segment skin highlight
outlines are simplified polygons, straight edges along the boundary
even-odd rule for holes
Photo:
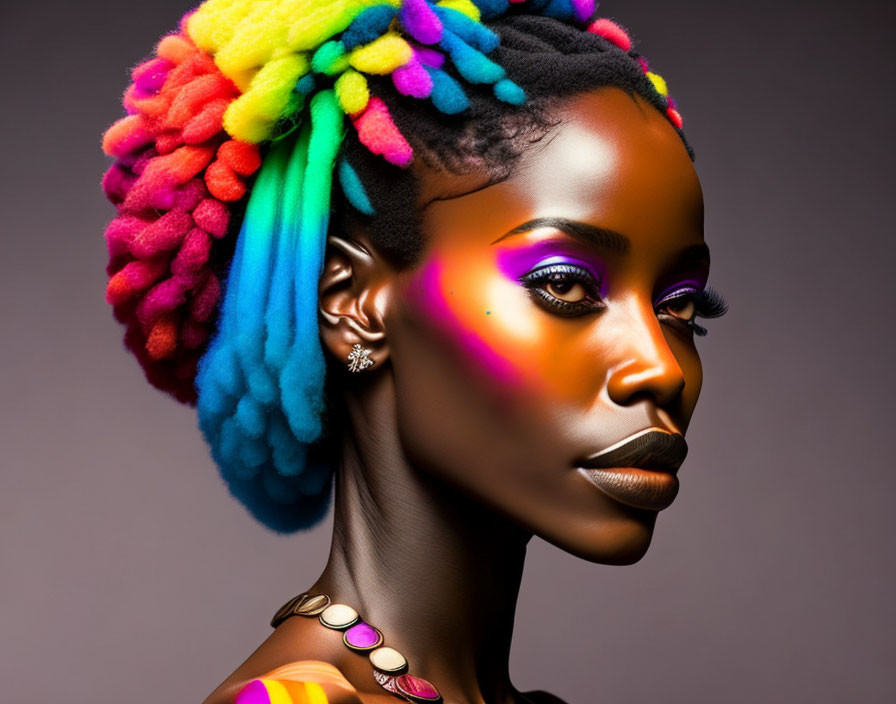
[[[361,233],[332,241],[320,286],[321,336],[334,360],[344,360],[355,342],[370,348],[376,367],[346,381],[346,423],[337,478],[334,535],[329,564],[312,589],[354,606],[410,661],[414,672],[436,684],[447,703],[558,702],[544,693],[522,696],[510,683],[508,665],[514,613],[528,540],[535,534],[575,555],[605,564],[629,564],[641,558],[649,547],[657,512],[628,506],[602,492],[578,470],[584,459],[648,428],[684,435],[698,398],[703,376],[685,301],[667,302],[669,295],[705,287],[709,263],[702,232],[703,210],[699,181],[680,138],[664,117],[641,99],[609,87],[575,97],[557,106],[558,126],[524,153],[509,179],[456,197],[463,176],[420,170],[424,252],[416,266],[399,271],[378,255]],[[231,699],[245,681],[293,660],[314,659],[335,663],[368,704],[396,701],[377,686],[367,659],[346,651],[338,634],[309,619],[291,618],[282,625],[206,702],[210,704]],[[559,267],[568,273],[578,267],[593,279],[538,279],[539,268]],[[570,309],[550,300],[579,305],[576,315],[557,314]]]

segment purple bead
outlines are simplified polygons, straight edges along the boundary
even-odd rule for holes
[[[401,693],[421,702],[432,702],[439,701],[441,697],[437,689],[429,682],[421,678],[408,674],[404,674],[396,679],[396,684],[398,689]]]
[[[359,650],[369,650],[379,646],[383,639],[381,634],[377,629],[362,621],[347,629],[344,635],[344,642],[348,647]]]

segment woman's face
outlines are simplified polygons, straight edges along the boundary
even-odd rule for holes
[[[399,430],[405,451],[413,463],[567,551],[598,562],[627,563],[640,559],[649,545],[657,512],[672,502],[678,488],[675,472],[684,455],[684,435],[700,392],[702,373],[691,324],[708,276],[709,258],[703,239],[703,206],[699,181],[682,142],[671,125],[650,104],[609,87],[576,97],[555,110],[562,122],[525,151],[511,179],[458,197],[465,178],[433,172],[421,172],[425,251],[420,263],[398,277],[385,320],[394,376]]]

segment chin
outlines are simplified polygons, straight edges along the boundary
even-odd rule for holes
[[[617,518],[610,521],[599,520],[591,522],[578,531],[572,531],[558,540],[543,536],[547,540],[567,552],[590,562],[611,565],[630,565],[639,561],[647,552],[652,540],[657,512],[631,509],[631,513],[624,518]]]

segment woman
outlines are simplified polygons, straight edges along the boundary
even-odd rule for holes
[[[595,563],[626,564],[639,560],[649,545],[657,512],[674,501],[686,445],[683,438],[703,380],[693,337],[705,332],[694,319],[721,315],[725,304],[706,287],[710,259],[702,234],[702,195],[677,113],[662,78],[651,72],[620,26],[593,18],[593,3],[578,1],[241,2],[209,0],[158,45],[157,57],[138,67],[124,103],[131,114],[109,129],[103,147],[116,159],[103,184],[120,213],[107,230],[111,277],[107,294],[150,381],[182,401],[196,402],[201,427],[231,491],[266,525],[284,532],[312,524],[325,512],[335,467],[335,531],[329,564],[314,586],[279,609],[273,634],[206,702],[555,702],[551,694],[516,692],[507,677],[512,624],[527,542],[534,534]]]

